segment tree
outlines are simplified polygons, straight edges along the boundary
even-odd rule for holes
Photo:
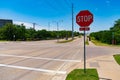
[[[12,23],[8,23],[2,28],[3,32],[2,30],[3,34],[3,39],[10,40],[14,40],[15,35],[16,33],[16,29],[15,25],[11,24]]]
[[[36,31],[35,29],[31,28],[30,29],[26,29],[26,31],[25,35],[28,41],[29,40],[34,40],[35,39]]]
[[[56,39],[57,37],[58,34],[59,36],[59,38],[71,37],[71,31],[64,31],[66,30],[58,31],[50,31],[44,30],[46,29],[36,31],[36,30],[32,28],[26,29],[24,25],[20,25],[10,24],[11,23],[7,24],[1,28],[0,29],[0,40],[11,40],[9,41],[17,40],[21,40],[19,41],[26,40],[41,40],[52,39]],[[74,32],[74,33],[77,37],[79,33],[78,32]]]
[[[26,29],[24,25],[15,25],[16,29],[15,40],[26,40],[26,34],[25,36],[26,30]]]
[[[50,32],[45,30],[45,29],[41,30],[38,30],[37,32],[37,36],[36,37],[41,40],[49,39],[51,36]]]
[[[116,20],[114,26],[110,28],[110,30],[104,30],[104,31],[95,32],[90,34],[91,37],[94,37],[94,39],[105,43],[111,44],[112,43],[112,40],[115,40],[116,41],[116,44],[120,44],[120,19],[118,19],[117,21]],[[113,36],[115,36],[113,37]],[[113,33],[114,33],[114,34]],[[114,38],[114,39],[113,39]]]
[[[4,32],[3,28],[0,28],[0,40],[4,40],[5,38],[4,34],[2,33]]]
[[[119,19],[116,21],[115,22],[114,26],[109,29],[112,31],[120,31],[120,19]]]

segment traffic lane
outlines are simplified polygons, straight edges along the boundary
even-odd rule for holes
[[[34,71],[30,71],[27,73],[23,74],[22,78],[21,76],[16,77],[16,79],[14,80],[53,80],[51,79],[54,75],[53,74],[43,73]],[[29,74],[29,75],[28,76],[28,74]],[[34,76],[33,77],[33,75],[34,75]],[[61,76],[62,76],[62,75],[61,74]]]
[[[27,79],[26,77],[31,78],[30,80],[35,80],[33,78],[35,74],[34,74],[34,72],[36,73],[35,71],[29,71],[29,70],[25,70],[20,72],[16,72],[16,70],[18,70],[18,69],[6,68],[5,66],[4,68],[1,68],[2,70],[0,70],[2,72],[3,69],[5,72],[4,74],[6,75],[6,76],[2,76],[3,77],[3,80],[6,80],[4,78],[6,78],[6,76],[10,77],[9,76],[12,77],[12,78],[14,77],[15,78],[15,80],[24,80]],[[55,66],[59,66],[56,68],[55,71],[61,70],[61,69],[59,69],[61,65],[60,65],[60,63],[58,63],[58,61],[56,61],[56,63],[55,63],[52,61],[52,63],[51,62],[50,63],[49,62],[46,64],[44,63],[45,65],[43,65],[44,68],[46,67],[47,70],[49,68],[49,69],[52,69],[55,68]],[[35,61],[35,62],[30,61],[31,62],[29,66],[31,65],[31,63],[33,64],[32,67],[34,65],[38,66],[36,68],[38,68],[40,65],[38,63],[39,61],[38,62]],[[21,64],[25,66],[27,64],[27,67],[29,62],[29,61],[26,62],[20,62],[20,63],[17,63],[17,65],[20,65]],[[41,78],[39,76],[37,76],[35,78],[37,78],[41,80],[41,78],[44,78],[45,76],[41,76]],[[61,67],[63,71],[63,68],[65,68],[65,66],[66,66],[66,69],[68,69],[69,67],[65,65],[64,67]],[[20,74],[15,77],[13,73]],[[41,74],[44,74],[44,72],[40,72]],[[51,73],[47,73],[48,75],[51,75]],[[49,80],[49,78],[44,80]],[[32,79],[30,75],[32,75]],[[33,64],[34,63],[36,62],[36,64]],[[9,73],[9,72],[12,72],[12,73]],[[52,77],[52,76],[49,76],[49,77]],[[12,80],[14,80],[13,78]],[[14,63],[15,64],[15,63]],[[67,64],[67,63],[66,63]],[[73,63],[72,63],[73,64]],[[52,67],[52,68],[51,68]],[[46,73],[45,73],[46,74]],[[13,76],[13,77],[12,76]]]
[[[5,62],[9,63],[10,62],[17,62],[22,61],[27,59],[22,58],[18,57],[20,58],[16,57],[14,56],[23,56],[30,57],[34,56],[43,55],[47,53],[49,51],[43,50],[45,51],[40,50],[42,51],[31,50],[33,51],[28,51],[24,53],[24,50],[22,54],[22,51],[18,53],[18,52],[15,51],[17,50],[12,50],[12,53],[11,51],[7,51],[8,53],[9,54],[5,53],[3,54],[2,52],[0,55],[0,63]],[[14,53],[15,53],[15,54],[14,55]]]
[[[0,56],[0,64],[10,64],[24,60],[23,58],[12,57]]]
[[[50,80],[48,79],[54,75],[52,74],[50,74],[42,72],[33,71],[18,69],[8,68],[4,67],[0,67],[0,80]],[[2,70],[1,71],[1,69],[2,69]]]
[[[30,53],[38,51],[44,51],[50,47],[39,47],[41,48],[37,47],[37,44],[36,47],[30,46],[23,47],[25,46],[21,47],[18,48],[16,47],[10,49],[6,47],[6,48],[3,49],[5,50],[0,50],[0,54],[17,54],[15,55],[23,54]],[[18,44],[18,46],[19,46],[19,45]]]
[[[34,52],[34,51],[30,52],[27,55],[32,55],[32,56],[40,56],[40,57],[45,57],[46,58],[52,57],[52,58],[57,58],[58,56],[59,58],[64,58],[65,57],[65,58],[69,56],[74,55],[74,51],[73,52],[71,52],[73,48],[72,47],[70,49],[67,49],[65,47],[62,47],[61,48],[59,47],[59,49],[57,50],[57,48],[56,49],[55,48],[49,48],[49,51],[48,52],[50,51],[53,51],[51,53],[47,53],[46,52],[45,53],[41,55],[41,53],[39,53],[38,51]],[[23,60],[20,59],[20,61],[19,61],[19,59],[17,59],[16,60],[12,58],[12,59],[7,58],[7,59],[4,59],[5,60],[5,62],[10,62],[10,61],[14,61],[15,62],[17,60],[17,62],[20,62],[20,61],[25,61],[26,59]],[[66,57],[64,56],[64,57],[60,57],[67,54],[66,53],[70,55],[67,55]],[[26,55],[26,53],[20,53]],[[43,50],[43,51],[47,51],[47,50]],[[57,51],[57,52],[54,52]],[[70,52],[70,53],[67,53]],[[51,50],[51,49],[53,49]],[[36,53],[36,52],[38,52]],[[4,62],[4,61],[2,60]],[[62,49],[61,49],[62,48]],[[16,51],[16,50],[15,50]],[[65,50],[65,51],[64,51]],[[23,55],[22,55],[23,56]]]
[[[65,48],[67,47],[63,47],[61,48],[53,48],[55,49],[50,51],[52,52],[47,53],[44,55],[39,55],[39,57],[47,57],[51,58],[64,59],[69,59],[72,60],[70,59],[75,59],[76,61],[75,56],[72,55],[74,55],[78,52],[79,48],[71,47]]]
[[[52,48],[45,48],[41,50],[40,49],[36,49],[36,50],[29,50],[29,51],[26,51],[24,52],[24,50],[23,50],[23,54],[22,51],[19,52],[16,52],[16,49],[14,53],[14,50],[12,50],[12,52],[11,51],[8,51],[9,53],[8,55],[31,56],[33,57],[34,56],[34,57],[43,57],[43,58],[55,58],[55,57],[64,55],[64,54],[67,54],[67,53],[71,55],[73,54],[73,55],[76,54],[77,51],[80,49],[78,47],[68,47],[66,48],[66,47],[52,47]],[[61,57],[62,58],[64,59],[64,57]],[[15,54],[12,54],[15,53]],[[82,49],[81,49],[82,50]],[[18,54],[17,54],[18,53]],[[7,55],[7,54],[6,54]],[[59,57],[60,58],[60,57]]]
[[[35,48],[36,49],[32,48],[32,49],[29,49],[29,47],[26,49],[24,47],[23,48],[21,47],[21,49],[17,49],[17,48],[13,50],[4,50],[4,51],[0,51],[0,54],[23,55],[23,56],[37,56],[37,55],[40,55],[41,56],[41,55],[51,54],[51,53],[55,53],[59,51],[60,52],[60,50],[64,51],[64,48],[60,49],[61,47],[49,47],[49,48],[41,48],[41,47],[40,48],[38,47],[38,48]],[[60,49],[60,50],[59,50]],[[45,56],[46,57],[46,56]]]
[[[28,78],[31,78],[30,80],[33,80],[37,78],[41,80],[41,77],[43,80],[45,80],[43,79],[48,80],[50,79],[49,78],[50,77],[53,77],[51,76],[49,76],[48,78],[48,79],[46,79],[45,78],[48,76],[44,77],[46,76],[42,76],[40,77],[38,76],[34,77],[35,74],[33,73],[37,73],[35,71],[23,70],[19,72],[16,72],[20,69],[11,68],[7,67],[4,67],[0,68],[1,69],[0,72],[6,71],[1,75],[3,79],[4,80],[6,79],[7,80],[6,77],[8,78],[9,76],[10,79],[15,80],[24,80]],[[58,71],[59,66],[61,66],[61,61],[60,63],[57,61],[39,61],[38,59],[38,63],[35,59],[34,61],[32,60],[28,60],[24,61],[23,62],[21,61],[16,63],[10,64],[13,65],[19,66],[17,65],[25,67],[26,66],[27,66],[35,68],[39,68],[37,69],[41,68],[41,66],[45,68],[43,69],[47,68],[45,69],[55,69],[53,70]],[[12,73],[19,74],[17,76],[13,76],[15,75]],[[39,72],[39,74],[44,74],[44,72]],[[48,72],[47,75],[50,75],[52,74]],[[31,77],[30,75],[32,75],[32,78]],[[15,78],[15,79],[11,79],[13,78]],[[39,64],[42,63],[44,64]]]
[[[109,55],[117,53],[120,53],[120,50],[115,48],[105,47],[98,47],[100,46],[95,47],[91,47],[87,46],[86,49],[86,51],[87,59],[96,57],[100,56]]]
[[[57,65],[57,68],[56,68],[57,70],[60,69],[61,70],[60,67],[62,68],[61,65],[60,66],[58,64],[60,64],[60,63],[58,63],[58,62],[54,63],[53,61],[48,62],[47,64],[43,65],[44,68],[48,69],[49,68],[49,69],[55,68],[55,65]],[[24,65],[25,66],[27,64],[28,67],[28,63],[35,63],[31,61],[30,62],[27,60],[27,63],[26,60],[22,62],[22,61],[16,63],[18,65],[20,64],[20,65]],[[29,74],[33,74],[34,75],[34,73],[31,72],[28,74],[29,71],[27,71],[25,70],[25,72],[21,72],[21,74],[19,76],[20,76],[24,74],[24,77],[29,76],[30,78],[31,76],[29,76]],[[11,72],[8,69],[7,72]],[[68,68],[68,66],[66,66],[66,69]],[[25,76],[25,74],[28,74],[28,75]],[[35,64],[38,67],[36,64],[39,64],[37,63]],[[16,79],[19,80],[19,78]],[[62,63],[63,65],[64,63]],[[22,78],[24,80],[24,78]],[[47,78],[46,80],[48,80]],[[35,60],[36,63],[36,60]],[[51,68],[51,67],[53,67]],[[8,74],[9,75],[9,73]],[[14,61],[14,60],[13,60]],[[39,61],[38,61],[39,62]],[[41,61],[40,61],[41,62]],[[14,63],[15,64],[15,63]],[[57,64],[58,63],[58,64]],[[67,63],[66,63],[67,64]],[[30,64],[31,65],[31,64]],[[23,77],[23,76],[22,77]],[[42,76],[43,77],[43,76]]]
[[[49,65],[51,63],[51,64],[55,64],[53,63],[54,59],[61,61],[59,59],[60,59],[64,61],[64,60],[71,60],[71,59],[74,59],[76,56],[79,56],[75,54],[75,51],[73,51],[72,49],[69,50],[69,49],[63,52],[58,51],[59,52],[59,54],[58,53],[49,53],[49,55],[46,55],[44,54],[44,56],[47,56],[45,58],[48,58],[49,59],[50,55],[52,58],[51,58],[51,62],[49,62]],[[15,63],[18,63],[18,66],[20,62],[21,64],[25,62],[26,65],[27,63],[31,63],[32,61],[30,59],[28,59],[28,57],[30,57],[30,56],[16,56],[16,55],[8,55],[6,57],[4,56],[4,58],[1,59],[0,63],[9,63],[9,64],[15,64]],[[37,58],[43,58],[43,57],[41,57],[41,55],[39,53],[37,55],[34,55],[34,56],[37,56]],[[38,61],[38,64],[39,62],[44,62],[46,60],[44,59],[44,61],[42,61],[42,59]],[[36,60],[33,59],[34,60],[33,63],[35,62]],[[36,58],[36,57],[33,57]],[[74,55],[76,55],[74,56]],[[22,59],[22,58],[24,58]],[[62,50],[63,51],[63,50]],[[33,53],[34,54],[34,53]],[[77,53],[78,54],[78,53]],[[38,56],[39,55],[39,56]],[[40,57],[39,57],[40,56]],[[1,57],[0,57],[1,58]],[[27,58],[26,58],[27,57]],[[52,60],[53,59],[53,60]],[[75,59],[76,60],[76,59]],[[79,59],[80,60],[80,59]],[[30,60],[30,61],[29,60]],[[29,62],[28,62],[29,61]],[[23,65],[24,65],[24,64]]]
[[[60,58],[68,58],[66,57],[74,55],[75,51],[74,52],[74,47],[69,46],[67,50],[65,46],[64,48],[63,45],[59,45],[59,46],[56,47],[58,48],[52,47],[51,49],[51,47],[47,49],[45,47],[43,51],[43,47],[41,51],[37,51],[41,48],[34,50],[30,49],[29,51],[25,50],[27,51],[23,50],[24,51],[23,52],[22,54],[22,49],[20,50],[11,50],[7,52],[10,54],[17,53],[15,54],[20,55],[25,56],[23,55],[28,56],[38,56],[47,58],[51,57],[52,58],[57,58],[57,56]],[[18,59],[14,60],[11,60],[14,58],[10,59],[9,58],[5,59],[6,61],[4,62],[14,61],[15,63],[15,61],[19,62],[19,60]],[[68,55],[63,57],[60,57],[64,55],[63,54],[65,55],[66,53],[70,55]],[[22,60],[20,59],[20,61],[24,61]],[[53,51],[50,53],[48,52]],[[24,50],[26,48],[23,48]],[[25,54],[24,52],[25,51]]]
[[[13,65],[13,66],[24,66],[24,67],[30,67],[30,68],[42,68],[42,69],[51,69],[51,70],[56,70],[64,61],[54,61],[54,60],[36,60],[36,59],[22,59],[22,60],[18,59],[16,60],[15,58],[14,59],[12,59],[13,61],[8,61],[8,62],[0,62],[0,64],[5,64],[5,65]],[[19,60],[18,62],[17,60]],[[14,60],[15,59],[15,61]],[[15,61],[16,61],[16,62]],[[56,65],[55,65],[56,64]]]
[[[61,49],[63,47],[63,48],[69,48],[70,46],[69,45],[67,46],[67,44],[64,45],[64,44],[56,44],[55,42],[54,44],[51,45],[50,44],[44,44],[44,45],[43,44],[41,45],[41,44],[38,45],[36,44],[34,46],[33,45],[31,46],[31,45],[28,45],[28,43],[24,43],[24,45],[22,45],[17,43],[17,44],[15,44],[16,46],[13,46],[11,45],[10,47],[9,44],[4,47],[4,50],[0,50],[0,54],[16,54],[17,55],[17,54],[27,54],[28,53],[29,54],[29,53],[33,53],[33,52],[41,52],[42,51],[42,52],[47,50],[48,51],[49,50],[53,51],[57,49]],[[36,43],[36,42],[35,42]],[[9,46],[9,47],[8,46]],[[52,50],[51,49],[52,49]]]
[[[53,66],[57,63],[54,64],[54,62],[52,63],[52,62],[46,65],[48,66],[46,68],[52,64]],[[69,46],[73,47],[74,46],[68,45],[67,44],[67,48]],[[68,52],[73,49],[71,47],[69,51],[68,49]],[[55,55],[56,52],[55,51],[53,55]],[[19,76],[23,74],[23,72],[22,72]],[[67,55],[64,57],[69,56],[69,54]],[[61,54],[59,56],[63,54],[59,53]],[[64,56],[60,57],[62,58]],[[29,72],[27,71],[28,72],[24,72],[25,73]],[[12,71],[7,71],[10,72]],[[61,51],[63,51],[62,49]],[[58,52],[60,52],[59,50]],[[62,64],[64,64],[63,62]],[[27,74],[26,76],[28,76]],[[62,46],[63,46],[63,45],[62,44]],[[44,47],[45,47],[45,46],[44,45]],[[57,45],[57,47],[58,47],[58,46]],[[65,48],[65,47],[64,46],[64,48]],[[56,49],[56,51],[57,51],[57,50]],[[33,54],[33,53],[32,52],[32,54]],[[38,54],[38,53],[37,52],[37,54]],[[64,52],[64,54],[65,54],[65,53]],[[51,54],[51,56],[52,56],[52,55]],[[46,56],[45,55],[45,57],[46,57]],[[60,67],[61,67],[61,66],[60,65]],[[15,69],[15,71],[16,71],[16,70]],[[14,72],[14,71],[13,70],[13,72]],[[31,74],[32,74],[32,73],[31,72]],[[30,76],[29,75],[29,77],[30,77]]]

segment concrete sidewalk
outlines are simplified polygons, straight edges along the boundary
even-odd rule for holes
[[[100,79],[98,80],[120,80],[120,65],[118,65],[116,61],[114,59],[113,55],[105,55],[107,56],[102,56],[94,58],[87,60],[86,64],[87,68],[86,66],[87,70],[89,68],[93,68],[97,69],[98,74]],[[68,73],[72,72],[70,71],[74,69],[80,69],[78,68],[83,69],[84,65],[82,60],[82,63],[80,64],[75,65],[77,66],[73,65],[75,66],[70,68],[72,69],[67,69],[69,70]],[[63,77],[62,78],[64,79],[54,79],[57,80],[65,80],[65,79],[67,75],[67,74]]]
[[[96,68],[98,72],[100,79],[101,80],[120,80],[120,65],[117,64],[113,57],[113,55],[108,55],[106,56],[98,57],[87,61],[87,68]]]

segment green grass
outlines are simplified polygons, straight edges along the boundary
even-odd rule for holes
[[[103,43],[99,41],[95,40],[92,40],[93,43],[98,46],[111,46],[109,44]]]
[[[73,41],[73,39],[68,40],[60,41],[57,43],[65,43]]]
[[[96,40],[91,40],[95,45],[99,46],[103,46],[116,47],[120,47],[120,45],[115,45],[104,43],[101,42]]]
[[[115,60],[116,60],[116,61],[120,66],[120,54],[115,54],[117,55],[113,55]]]
[[[84,69],[76,69],[72,71],[67,75],[66,80],[99,80],[98,74],[96,69],[88,69],[86,70],[86,74],[84,73]]]
[[[0,40],[0,42],[9,42],[6,40]]]
[[[79,35],[78,38],[81,38],[82,36],[83,35]]]
[[[90,45],[89,44],[88,38],[85,42],[86,45]]]

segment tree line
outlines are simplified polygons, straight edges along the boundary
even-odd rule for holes
[[[57,37],[64,39],[62,38],[66,38],[66,39],[70,37],[71,37],[72,33],[72,31],[60,30],[62,31],[48,31],[44,29],[42,30],[36,30],[32,28],[27,29],[24,25],[19,25],[7,23],[7,24],[0,28],[0,40],[17,41],[15,40],[22,41],[31,40],[29,41],[34,40],[41,40],[54,39],[59,38]],[[74,32],[74,35],[77,36],[79,35],[79,32]]]
[[[104,43],[111,44],[115,44],[120,45],[120,20],[119,18],[116,22],[115,20],[115,23],[113,27],[112,27],[108,30],[101,31],[97,32],[93,32],[90,34],[91,38],[102,42]]]

